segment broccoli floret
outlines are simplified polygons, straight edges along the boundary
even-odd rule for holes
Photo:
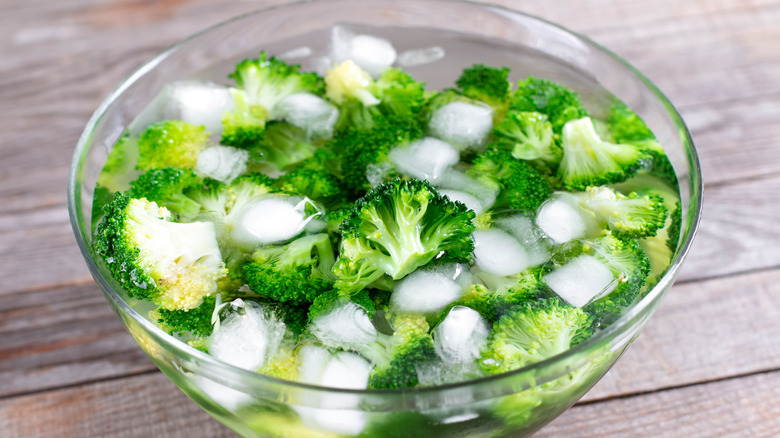
[[[667,209],[661,196],[656,194],[648,194],[640,195],[635,192],[625,195],[604,186],[588,187],[586,191],[577,194],[582,204],[589,210],[596,214],[597,218],[605,223],[615,236],[627,238],[639,238],[653,236],[664,226],[667,218]]]
[[[234,103],[233,111],[224,112],[222,120],[223,130],[220,142],[221,144],[250,149],[263,139],[265,129],[267,113],[265,109],[259,106],[251,105],[248,100],[248,96],[243,91],[236,89],[229,89]]]
[[[291,65],[273,56],[269,57],[262,51],[257,59],[247,59],[239,63],[229,77],[235,80],[237,88],[230,90],[234,98],[235,108],[223,116],[224,131],[221,143],[232,146],[249,147],[262,138],[266,122],[272,118],[272,113],[277,103],[294,93],[307,92],[321,95],[324,90],[323,80],[314,73],[300,73],[298,65]]]
[[[159,169],[167,167],[175,167],[183,169],[193,169],[197,163],[198,155],[208,147],[210,134],[206,130],[205,126],[199,126],[179,120],[169,120],[151,124],[142,132],[138,141],[138,163],[137,168],[144,171],[152,169]]]
[[[417,119],[391,116],[376,120],[373,130],[348,130],[338,132],[331,144],[331,148],[342,156],[341,167],[344,185],[353,196],[360,196],[377,184],[399,176],[388,156],[389,151],[395,147],[405,145],[424,136],[424,132]]]
[[[339,107],[339,118],[335,125],[337,129],[365,130],[374,128],[378,121],[387,116],[412,119],[416,118],[423,106],[425,98],[424,84],[416,81],[403,71],[392,68],[385,69],[376,83],[370,75],[349,59],[329,70],[325,76],[326,96]]]
[[[331,272],[335,259],[331,242],[327,234],[318,234],[299,238],[284,246],[264,246],[255,251],[252,257],[252,261],[244,266],[244,278],[248,286],[262,297],[284,303],[290,302],[294,304],[311,303],[321,293],[332,288],[334,278]]]
[[[488,321],[494,321],[517,306],[543,297],[547,289],[540,277],[541,268],[533,268],[509,277],[500,277],[482,272],[477,272],[478,278],[488,277],[489,282],[494,284],[494,289],[482,284],[475,284],[469,287],[465,294],[455,303],[469,307],[477,311]]]
[[[646,281],[651,269],[650,261],[635,239],[621,239],[614,236],[610,232],[606,232],[601,238],[581,243],[581,251],[593,255],[608,267],[613,273],[617,281],[613,290],[606,295],[595,300],[582,308],[594,317],[594,321],[597,326],[605,326],[615,321],[623,312],[627,308],[640,298],[640,293]]]
[[[507,152],[495,150],[488,150],[476,156],[467,174],[475,178],[486,186],[501,189],[493,207],[494,210],[503,209],[513,209],[534,211],[552,194],[552,188],[545,178],[524,161],[515,159]]]
[[[667,231],[668,237],[667,241],[667,246],[672,253],[676,252],[679,241],[682,223],[682,206],[680,202],[676,202],[675,208],[670,215],[671,221]]]
[[[453,202],[437,193],[427,181],[396,179],[376,187],[356,202],[351,214],[341,225],[342,240],[339,260],[333,269],[338,277],[336,287],[348,294],[359,290],[376,280],[384,273],[398,280],[434,258],[443,258],[455,262],[467,262],[471,260],[474,247],[472,237],[474,213],[459,202]]]
[[[546,174],[554,173],[563,155],[563,151],[560,145],[556,140],[557,136],[554,132],[547,116],[539,112],[519,111],[512,110],[508,112],[506,116],[494,129],[495,141],[493,145],[499,149],[507,151],[515,158],[529,161],[535,167]]]
[[[295,166],[277,179],[277,186],[284,192],[300,194],[320,203],[329,209],[341,207],[349,196],[338,175],[339,164],[336,156],[328,149],[321,149],[316,151],[312,157]],[[327,218],[331,218],[330,212]]]
[[[375,389],[389,389],[410,388],[419,384],[416,369],[417,364],[431,361],[437,358],[432,337],[429,333],[429,326],[424,316],[414,315],[395,315],[391,322],[394,331],[391,337],[380,334],[377,342],[371,345],[371,349],[363,349],[363,354],[374,364],[374,368],[369,378],[368,388]]]
[[[130,183],[130,190],[126,193],[132,198],[145,198],[170,211],[180,220],[188,220],[197,216],[202,205],[185,195],[185,190],[198,185],[202,183],[202,179],[191,170],[168,167],[162,169],[152,169],[139,176],[136,180]]]
[[[504,315],[495,323],[481,359],[481,364],[484,371],[490,374],[507,372],[557,355],[586,339],[592,334],[592,318],[581,309],[570,306],[555,297],[526,304]]]
[[[129,183],[140,173],[136,169],[138,161],[138,137],[131,137],[126,131],[117,141],[111,151],[102,169],[97,181],[97,185],[106,189],[113,194],[114,192],[127,190]]]
[[[584,107],[577,94],[573,90],[549,80],[529,77],[527,79],[519,82],[518,87],[512,96],[510,106],[511,110],[542,113],[548,117],[554,132],[559,133],[567,122],[588,116],[588,112]]]
[[[494,110],[494,114],[498,115],[498,120],[505,113],[512,89],[512,85],[508,78],[510,69],[506,67],[499,68],[488,66],[481,64],[476,64],[471,67],[465,68],[460,77],[456,80],[455,84],[465,95],[489,104]]]
[[[635,174],[646,164],[648,157],[644,146],[626,143],[622,144],[616,144],[605,141],[598,135],[590,118],[586,117],[581,119],[570,121],[564,126],[561,138],[563,150],[563,156],[557,171],[563,185],[567,188],[575,190],[583,190],[587,187],[618,183],[624,181]]]
[[[105,207],[105,215],[98,227],[95,242],[96,251],[103,259],[106,266],[116,280],[121,283],[131,297],[154,302],[164,309],[173,310],[187,310],[197,308],[205,298],[217,291],[217,280],[225,274],[224,266],[218,245],[214,225],[208,222],[180,223],[170,222],[171,214],[168,210],[144,199],[134,199],[119,193],[112,202]]]
[[[212,316],[214,312],[216,303],[216,295],[211,295],[204,298],[202,303],[197,308],[186,310],[171,310],[160,308],[153,312],[157,325],[170,334],[180,336],[193,335],[200,339],[210,336],[214,327],[212,320]]]
[[[652,161],[647,171],[651,174],[664,180],[676,190],[678,190],[678,181],[675,171],[663,149],[656,139],[654,135],[641,118],[622,102],[617,102],[610,107],[607,123],[607,128],[615,143],[628,143],[642,145]]]
[[[253,160],[267,162],[279,170],[284,171],[299,163],[306,161],[314,155],[319,148],[311,142],[304,129],[285,122],[271,121],[266,126],[263,139],[254,145],[248,148],[252,154]]]

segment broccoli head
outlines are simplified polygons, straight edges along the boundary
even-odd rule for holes
[[[294,304],[311,303],[322,292],[332,288],[334,280],[331,270],[335,261],[332,245],[327,234],[318,234],[299,238],[284,246],[264,246],[255,251],[250,262],[243,267],[246,284],[256,293],[265,298],[284,303],[289,302]]]
[[[146,199],[134,199],[118,193],[112,202],[105,207],[105,216],[98,226],[95,244],[97,251],[116,280],[122,284],[129,295],[139,299],[152,301],[167,310],[189,310],[198,307],[206,297],[215,293],[217,289],[217,280],[226,273],[218,245],[214,225],[208,222],[180,223],[171,222],[171,212]]]
[[[507,151],[515,158],[529,161],[540,170],[551,173],[557,168],[562,156],[562,149],[556,138],[548,118],[545,114],[537,112],[511,110],[501,122],[496,125],[493,131],[496,139],[493,144],[496,148]]]
[[[492,322],[519,305],[536,300],[544,295],[546,288],[540,277],[541,268],[533,268],[509,277],[500,277],[483,272],[477,272],[477,276],[482,279],[486,276],[491,278],[486,278],[493,288],[487,286],[483,284],[475,284],[469,287],[465,294],[455,303],[469,307],[477,311],[487,320]]]
[[[318,146],[312,143],[305,130],[289,123],[276,121],[271,121],[266,126],[263,139],[247,149],[252,153],[253,160],[266,162],[272,165],[277,169],[283,171],[309,159],[317,152]]]
[[[542,113],[548,117],[554,132],[559,133],[567,122],[588,116],[588,112],[584,107],[576,92],[562,85],[549,80],[529,77],[525,80],[519,81],[518,87],[512,96],[510,106],[511,110]]]
[[[175,167],[183,169],[193,169],[197,163],[198,155],[208,147],[210,134],[206,130],[205,126],[199,126],[178,120],[168,120],[151,124],[142,132],[138,141],[138,163],[137,168],[144,171],[152,169],[159,169],[167,167]]]
[[[665,225],[667,217],[667,209],[661,196],[657,194],[650,194],[640,195],[635,192],[625,195],[604,186],[588,187],[586,191],[577,194],[582,204],[589,210],[596,214],[596,217],[605,223],[615,236],[629,238],[639,238],[652,236]]]
[[[136,180],[130,183],[130,190],[126,193],[132,198],[145,198],[168,210],[181,220],[195,218],[199,213],[202,205],[185,195],[185,190],[191,187],[196,187],[202,183],[202,179],[191,170],[172,167],[168,167],[160,169],[152,169],[139,176]]]
[[[506,67],[500,68],[493,67],[480,64],[476,64],[472,66],[464,69],[461,75],[455,82],[456,86],[467,96],[484,102],[494,108],[494,114],[502,115],[506,110],[511,92],[512,85],[508,78],[510,69]]]
[[[588,338],[592,333],[592,318],[580,308],[573,307],[556,298],[549,298],[526,304],[504,315],[495,323],[482,357],[481,364],[485,372],[492,374],[507,372],[557,355]]]
[[[267,113],[264,108],[249,103],[247,95],[240,90],[231,88],[230,91],[234,104],[233,110],[224,113],[222,119],[223,130],[220,142],[221,144],[244,148],[251,148],[263,139],[265,129]]]
[[[341,225],[342,238],[340,256],[334,268],[337,278],[337,287],[347,293],[356,292],[377,279],[384,273],[398,280],[435,258],[443,257],[454,262],[467,262],[471,260],[474,247],[472,238],[474,213],[461,203],[451,201],[434,190],[427,181],[394,179],[377,187],[356,202],[351,214]]]
[[[526,162],[513,158],[508,152],[496,150],[488,150],[476,156],[467,174],[475,178],[486,186],[501,189],[492,209],[499,209],[504,208],[534,211],[552,194],[552,188],[546,179]]]
[[[330,209],[339,207],[346,201],[349,196],[338,175],[339,161],[335,154],[328,149],[323,148],[316,151],[312,157],[298,164],[277,179],[277,186],[284,192],[302,195],[320,203]]]
[[[197,308],[186,310],[172,310],[159,308],[153,312],[155,320],[158,326],[170,334],[179,336],[192,335],[202,339],[211,335],[214,327],[212,319],[216,304],[216,295],[211,295],[204,298],[202,303]]]
[[[369,377],[368,389],[389,389],[410,388],[418,385],[418,380],[416,368],[418,364],[434,360],[437,358],[432,337],[429,333],[429,326],[424,316],[416,315],[394,315],[391,322],[394,332],[388,339],[386,335],[380,335],[378,340],[369,354],[369,360],[374,364],[374,368]]]
[[[645,148],[639,144],[616,144],[603,140],[596,131],[590,117],[569,121],[564,127],[561,137],[563,156],[557,171],[563,185],[567,188],[575,190],[583,190],[589,186],[618,183],[626,180],[647,164],[648,160],[648,155]]]

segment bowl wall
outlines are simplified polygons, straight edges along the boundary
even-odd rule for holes
[[[174,46],[136,71],[101,105],[86,128],[74,155],[68,190],[71,219],[77,239],[88,266],[107,299],[140,346],[172,381],[213,416],[243,436],[356,436],[365,428],[362,436],[524,436],[538,429],[572,405],[607,371],[637,335],[672,284],[696,230],[701,206],[701,177],[696,153],[685,125],[670,103],[647,79],[625,62],[587,39],[542,20],[497,7],[446,0],[391,2],[351,0],[333,0],[298,3],[246,15],[206,30]],[[265,49],[276,55],[303,45],[324,54],[330,27],[341,24],[389,38],[400,51],[444,44],[448,55],[440,62],[408,69],[413,76],[427,82],[430,88],[449,86],[463,67],[476,63],[509,65],[516,77],[532,75],[553,79],[580,92],[587,106],[596,116],[606,108],[607,91],[627,103],[647,122],[665,149],[680,181],[683,222],[679,245],[670,268],[657,286],[623,317],[603,332],[568,352],[515,372],[461,384],[404,391],[356,391],[321,388],[278,380],[225,365],[163,333],[126,302],[121,290],[97,258],[91,243],[92,201],[97,178],[113,145],[126,130],[136,129],[132,122],[170,81],[195,78],[225,78],[235,62]]]

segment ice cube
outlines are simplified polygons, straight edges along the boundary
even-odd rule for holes
[[[565,301],[575,307],[581,307],[598,298],[609,294],[617,285],[617,278],[611,270],[594,256],[583,254],[571,260],[564,265],[544,276],[543,281],[560,297]]]
[[[467,193],[455,190],[441,189],[437,191],[442,195],[448,198],[453,201],[457,201],[462,203],[469,209],[474,211],[474,213],[478,215],[484,211],[483,207],[479,200],[473,196]]]
[[[432,63],[441,59],[445,56],[445,52],[443,48],[439,46],[430,47],[405,51],[398,55],[397,63],[403,67],[412,67]]]
[[[198,174],[212,178],[229,185],[236,178],[247,171],[247,164],[249,157],[249,152],[246,150],[220,145],[215,145],[206,149],[200,153],[194,170]]]
[[[346,389],[367,389],[369,374],[371,370],[371,366],[367,360],[356,354],[347,352],[337,352],[327,364],[321,376],[320,385],[328,387]]]
[[[347,60],[351,60],[374,77],[378,77],[383,71],[395,62],[397,55],[396,51],[388,40],[365,34],[355,34],[351,31],[341,26],[334,26],[331,38],[331,57],[336,64]]]
[[[242,302],[243,309],[228,315],[214,331],[209,339],[209,353],[216,358],[234,366],[249,370],[256,370],[264,366],[267,359],[273,357],[276,353],[286,330],[284,323],[277,319],[273,312],[256,303],[250,302]]]
[[[182,120],[197,125],[204,125],[213,136],[220,137],[223,129],[222,118],[224,112],[234,110],[234,100],[227,87],[209,82],[187,81],[181,81],[169,84],[168,98],[164,112],[164,118]]]
[[[311,333],[325,345],[330,347],[350,349],[367,344],[375,340],[377,336],[377,332],[365,309],[346,298],[323,315],[319,316],[311,322],[309,329]]]
[[[486,105],[476,105],[457,101],[446,104],[434,111],[429,123],[429,131],[433,136],[449,143],[459,150],[478,149],[482,146],[493,127],[493,118],[492,109]]]
[[[544,202],[538,211],[536,219],[536,225],[549,237],[557,243],[562,243],[585,237],[587,232],[588,226],[586,222],[585,212],[573,201],[567,196],[555,196]]]
[[[425,270],[418,270],[408,275],[396,284],[390,299],[390,305],[393,310],[403,313],[433,314],[442,310],[461,296],[463,289],[461,285],[449,276],[441,272]]]
[[[498,229],[490,229],[488,230],[478,230],[473,233],[475,244],[474,256],[476,266],[486,272],[501,276],[506,276],[520,273],[531,265],[528,254],[524,247],[513,236],[502,230]]]
[[[272,196],[260,199],[245,207],[242,212],[237,215],[231,235],[232,240],[239,243],[243,247],[249,249],[261,244],[269,244],[285,242],[302,232],[306,225],[313,217],[307,215],[305,211],[305,204],[297,197],[276,197]]]
[[[315,384],[320,384],[322,374],[333,355],[326,349],[316,345],[308,344],[300,347],[297,355],[300,362],[298,380],[304,383]]]
[[[485,186],[464,173],[452,168],[445,171],[441,178],[438,179],[434,185],[439,190],[453,190],[465,193],[474,197],[481,205],[483,210],[486,210],[493,206],[498,193],[496,189]]]
[[[413,142],[407,146],[393,148],[389,153],[389,157],[401,173],[419,179],[426,179],[433,183],[444,175],[445,170],[457,163],[460,159],[459,152],[449,144],[436,138],[428,137]]]
[[[275,118],[281,118],[305,131],[309,137],[327,139],[332,138],[335,123],[338,119],[339,112],[338,108],[320,97],[313,94],[304,92],[290,95],[274,106],[273,113]]]
[[[486,345],[490,327],[483,317],[476,311],[468,307],[462,306],[454,306],[449,312],[443,321],[433,330],[434,346],[437,353],[444,362],[453,363],[463,363],[473,361],[479,357],[481,349]]]
[[[513,215],[511,216],[497,218],[494,222],[494,226],[507,232],[517,239],[525,249],[528,256],[529,266],[537,266],[546,262],[550,259],[552,251],[552,247],[551,243],[540,229],[537,228],[531,218],[523,215]]]

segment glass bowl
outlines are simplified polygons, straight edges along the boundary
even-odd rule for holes
[[[634,340],[673,283],[695,233],[701,210],[701,175],[697,155],[685,125],[671,103],[647,78],[620,58],[586,38],[549,22],[500,7],[448,0],[383,1],[325,0],[304,2],[266,9],[236,18],[192,36],[158,55],[126,79],[100,106],[87,125],[74,154],[68,186],[69,215],[78,243],[92,274],[106,298],[141,348],[176,385],[211,415],[241,435],[251,437],[401,436],[405,437],[458,436],[527,436],[557,417],[591,388]],[[314,54],[326,51],[330,29],[336,24],[390,39],[399,51],[441,46],[447,55],[439,61],[406,69],[433,89],[451,86],[462,68],[475,63],[510,67],[516,79],[530,75],[552,79],[577,90],[593,115],[603,114],[610,93],[625,102],[647,122],[665,149],[679,179],[683,217],[679,244],[669,268],[655,287],[616,322],[587,341],[562,354],[512,372],[456,384],[407,390],[348,390],[319,387],[275,379],[227,365],[163,332],[124,300],[124,293],[102,264],[92,246],[91,223],[93,194],[99,173],[114,143],[169,81],[197,78],[225,79],[237,60],[256,56],[261,49],[277,55],[307,46]],[[301,59],[304,69],[317,67],[314,58]]]

